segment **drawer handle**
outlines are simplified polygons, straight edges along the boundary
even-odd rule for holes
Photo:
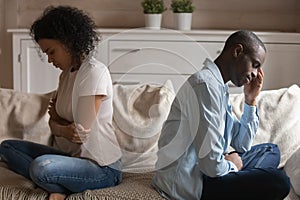
[[[139,84],[142,82],[136,81],[114,81],[113,84],[129,85],[134,85]]]
[[[142,49],[136,48],[138,49],[134,48],[136,49],[128,48],[116,48],[111,51],[124,52],[129,52],[130,53],[139,51]]]

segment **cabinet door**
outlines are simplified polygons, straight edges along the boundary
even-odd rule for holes
[[[296,84],[300,85],[300,77],[299,79],[300,71],[299,62],[300,62],[299,58],[300,54],[300,44],[266,44],[267,54],[265,62],[263,68],[265,74],[264,83],[264,89],[278,89],[284,87],[288,87],[293,84]]]
[[[34,93],[44,93],[55,90],[58,85],[58,81],[60,70],[55,68],[53,65],[48,63],[47,55],[43,53],[37,45],[31,40],[21,40],[21,55],[20,53],[21,69],[20,68],[21,75],[20,79],[21,87],[21,91],[25,92]]]
[[[134,73],[145,73],[168,74],[189,74],[193,73],[201,68],[202,64],[201,60],[204,58],[209,56],[206,51],[202,50],[201,46],[197,45],[197,43],[181,42],[137,41],[111,41],[109,45],[109,62],[110,60],[109,67],[111,72]],[[199,53],[200,50],[203,53]]]

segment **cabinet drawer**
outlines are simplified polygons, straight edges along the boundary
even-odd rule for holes
[[[204,61],[208,57],[214,59],[222,48],[223,43],[212,43],[206,42],[206,43],[191,41],[172,41],[120,41],[116,40],[109,42],[109,63],[108,65],[112,73],[134,73],[141,74],[139,73],[160,74],[191,74],[201,69]]]
[[[158,75],[140,74],[124,74],[112,73],[111,75],[114,83],[125,84],[123,85],[138,84],[147,83],[152,84],[156,84],[160,85],[164,83],[168,80],[171,80],[172,83],[175,91],[179,91],[178,90],[180,87],[189,76],[187,75],[172,75],[162,74]]]

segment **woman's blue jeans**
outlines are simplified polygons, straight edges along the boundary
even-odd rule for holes
[[[202,196],[201,200],[229,199],[232,200],[281,200],[288,195],[290,188],[290,182],[288,177],[282,169],[277,169],[280,162],[280,152],[277,145],[269,143],[257,145],[251,148],[251,150],[240,155],[243,162],[243,167],[241,171],[237,172],[232,172],[224,176],[212,178],[204,175]]]
[[[6,162],[9,168],[13,171],[31,180],[42,188],[51,193],[60,193],[67,194],[81,192],[88,189],[96,189],[114,186],[120,183],[122,178],[120,169],[108,166],[101,166],[94,162],[87,159],[78,158],[72,157],[65,153],[54,148],[48,146],[21,140],[6,140],[1,143],[0,148],[0,154],[2,161]],[[119,160],[114,166],[121,164]]]

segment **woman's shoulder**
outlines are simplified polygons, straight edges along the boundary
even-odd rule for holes
[[[88,57],[81,66],[80,69],[81,67],[80,71],[84,72],[95,73],[108,72],[108,67],[102,62],[93,57]]]
[[[86,64],[92,67],[101,68],[107,69],[107,67],[104,63],[97,59],[93,56],[89,56],[86,61]]]
[[[111,76],[109,71],[105,64],[96,59],[92,57],[91,57],[83,63],[79,69],[76,79],[81,83],[87,83],[87,82],[96,84],[96,85],[101,82],[102,84],[105,82],[111,82]]]

